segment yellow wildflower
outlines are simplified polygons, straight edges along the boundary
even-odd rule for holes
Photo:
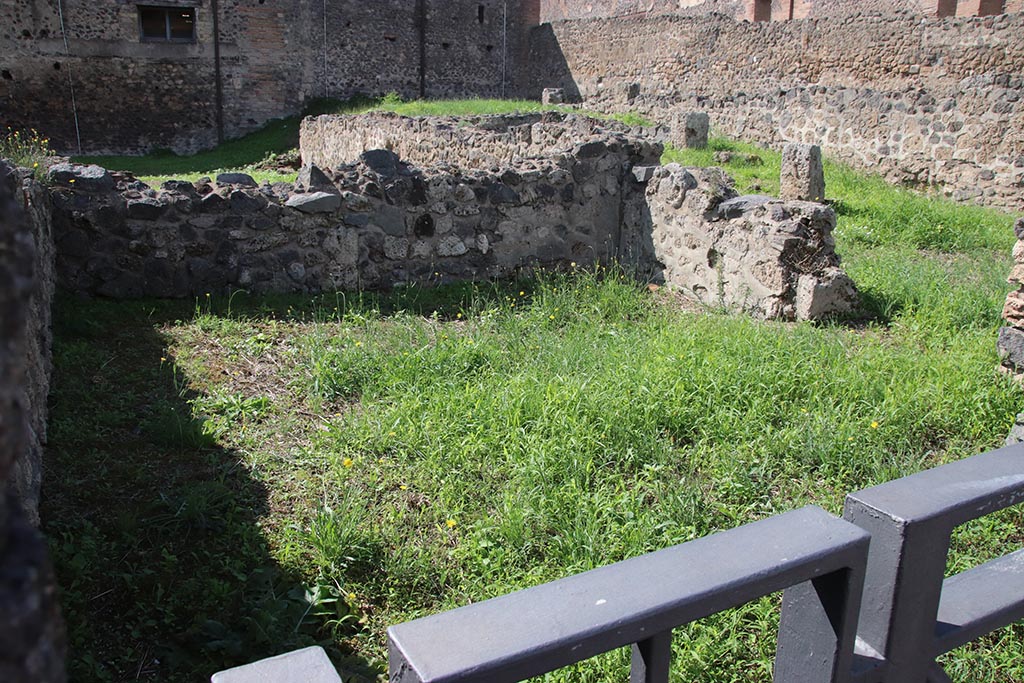
[[[449,528],[454,528],[456,525],[456,520],[450,518],[446,520],[446,526]]]
[[[352,459],[348,457],[347,457],[343,459],[342,463],[345,468],[350,468],[352,467],[354,463]]]
[[[872,429],[878,429],[879,425],[879,424],[877,421],[873,421],[870,426],[871,426]]]

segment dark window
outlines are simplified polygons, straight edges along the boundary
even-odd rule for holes
[[[938,0],[936,8],[936,16],[941,17],[950,17],[956,15],[957,7],[957,0]]]
[[[141,40],[148,42],[173,42],[188,43],[195,42],[195,28],[196,10],[192,8],[139,6],[138,10]]]
[[[478,23],[483,24],[485,20],[485,5],[478,5]]]

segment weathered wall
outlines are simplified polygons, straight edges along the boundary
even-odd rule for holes
[[[14,463],[11,480],[12,492],[21,503],[27,517],[33,524],[38,525],[38,505],[43,472],[43,459],[47,430],[47,404],[52,368],[52,346],[51,313],[55,284],[55,247],[52,232],[52,220],[50,198],[47,189],[29,176],[22,182],[21,195],[23,208],[35,247],[33,268],[34,280],[31,296],[28,303],[22,348],[25,366],[25,398],[28,439],[26,453]]]
[[[252,188],[230,185],[173,183],[158,192],[123,179],[117,189],[105,192],[83,191],[80,184],[58,183],[54,195],[59,282],[72,291],[112,297],[181,296],[244,288],[258,292],[310,292],[360,287],[388,288],[398,283],[424,283],[512,276],[523,268],[609,260],[615,249],[622,181],[630,152],[605,150],[601,155],[575,160],[523,160],[496,171],[459,171],[442,167],[423,172],[395,162],[396,157],[383,152],[385,167],[378,172],[363,162],[336,167],[330,182],[298,194],[287,186]]]
[[[1019,12],[1024,4],[1021,0],[1003,0],[1001,8],[997,7],[998,0],[925,0],[792,0],[770,0],[770,16],[773,21],[808,18],[842,17],[859,14],[940,16],[940,8],[945,13],[951,5],[953,14],[958,13],[962,16],[976,16],[980,13]],[[752,20],[754,0],[541,0],[540,19],[545,22],[573,19],[669,14],[692,16],[716,13],[742,20]]]
[[[348,149],[331,157],[327,173],[306,165],[298,189],[284,184],[259,188],[223,184],[170,182],[159,191],[99,169],[62,165],[51,168],[60,282],[71,291],[112,297],[183,296],[243,288],[258,292],[311,292],[355,287],[388,288],[397,284],[508,277],[533,266],[560,267],[618,260],[655,281],[668,283],[703,301],[777,318],[816,317],[849,311],[853,305],[852,285],[835,277],[837,262],[829,235],[835,218],[830,210],[815,204],[775,202],[765,218],[764,201],[747,198],[719,216],[717,206],[736,196],[723,175],[658,170],[661,146],[581,117],[551,114],[531,124],[512,117],[487,117],[472,125],[453,126],[449,120],[413,120],[395,116],[309,119],[312,138],[326,149]],[[419,162],[414,167],[386,149],[365,150],[356,130],[371,131],[375,120],[403,133],[398,139]],[[706,271],[711,251],[721,255]]]
[[[604,153],[603,146],[609,144],[635,148],[637,156],[631,163],[656,164],[662,151],[661,145],[628,135],[630,128],[611,121],[601,122],[588,117],[551,112],[525,115],[452,118],[407,117],[384,112],[353,116],[330,116],[308,117],[301,124],[300,149],[304,163],[329,168],[355,160],[365,151],[375,149],[390,149],[403,159],[417,166],[449,164],[462,168],[485,169],[501,166],[518,157],[549,157],[561,154],[580,156],[583,144],[594,143],[592,149],[581,153]]]
[[[40,406],[31,404],[25,388],[34,380],[29,365],[32,330],[31,305],[37,286],[33,269],[36,258],[32,224],[24,209],[25,201],[20,178],[4,163],[0,161],[0,680],[11,683],[56,683],[64,680],[64,635],[56,600],[56,588],[45,541],[27,519],[17,492],[10,491],[7,483],[18,461],[31,456],[33,441],[30,425],[34,423],[33,413]]]
[[[840,267],[834,248],[835,213],[819,202],[785,201],[764,196],[736,196],[731,179],[720,169],[687,169],[675,164],[653,170],[640,196],[630,194],[623,217],[623,260],[653,268],[656,278],[706,304],[747,311],[759,317],[774,319],[817,319],[857,309],[858,296],[854,284]]]
[[[538,95],[543,87],[558,86],[578,91],[590,107],[611,110],[637,109],[656,120],[668,120],[678,111],[707,110],[718,132],[771,145],[791,141],[820,144],[826,153],[899,182],[937,185],[953,196],[1012,209],[1024,208],[1024,68],[1024,14],[977,19],[924,20],[918,17],[853,16],[842,20],[806,20],[750,24],[719,16],[701,18],[671,17],[566,21],[540,27],[534,31],[532,94]]]
[[[394,91],[411,98],[423,92],[430,97],[474,95],[496,97],[510,92],[525,49],[527,15],[517,1],[492,0],[377,0],[373,2],[334,0],[326,3],[308,0],[219,0],[220,73],[224,133],[230,138],[255,129],[268,120],[295,113],[311,98],[380,95]],[[36,127],[50,137],[60,151],[76,151],[77,134],[71,95],[72,85],[83,147],[88,152],[141,152],[163,146],[185,154],[215,144],[217,122],[216,89],[217,77],[212,0],[181,0],[180,6],[196,8],[196,42],[184,44],[140,42],[136,3],[108,0],[62,3],[67,55],[57,5],[53,0],[0,0],[0,14],[10,21],[0,32],[0,123],[18,128]]]

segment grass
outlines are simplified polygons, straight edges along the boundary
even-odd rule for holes
[[[196,302],[58,301],[44,519],[64,593],[73,680],[197,680],[223,668],[312,643],[324,644],[348,681],[374,680],[385,668],[385,626],[581,571],[812,503],[838,514],[844,493],[999,446],[1022,403],[1021,389],[996,373],[995,339],[1013,242],[1010,216],[909,193],[829,163],[829,193],[839,214],[836,245],[864,297],[867,319],[856,325],[771,324],[715,311],[688,311],[664,290],[653,293],[612,269],[541,274],[533,280],[316,296],[203,298]],[[769,682],[778,595],[676,630],[672,680]],[[1024,627],[1019,623],[944,658],[954,682],[1024,683]],[[1019,506],[957,530],[948,567],[953,573],[1022,545],[1024,512]],[[727,167],[743,190],[773,191],[778,155],[717,139],[708,151],[668,151],[668,159],[709,163],[715,150],[740,153]],[[551,681],[625,681],[629,657],[621,650],[544,678]]]
[[[114,170],[130,172],[154,188],[167,180],[177,179],[194,182],[204,176],[212,177],[221,172],[248,172],[258,183],[295,182],[296,172],[281,172],[275,168],[280,160],[292,162],[298,158],[299,126],[305,116],[323,114],[355,114],[373,111],[390,111],[406,116],[448,116],[463,117],[519,113],[532,113],[549,110],[573,112],[580,111],[567,106],[549,106],[530,100],[475,99],[471,100],[417,100],[405,102],[393,94],[380,99],[356,98],[346,101],[316,100],[300,115],[270,121],[259,130],[237,139],[227,141],[213,149],[188,156],[180,156],[168,150],[159,150],[143,156],[74,156],[75,162],[95,164]],[[588,115],[617,120],[632,126],[650,125],[649,121],[638,115],[630,113],[607,115],[589,111],[582,111]]]

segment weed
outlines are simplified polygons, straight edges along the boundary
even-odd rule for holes
[[[0,139],[0,159],[6,159],[14,164],[14,166],[32,169],[38,179],[42,179],[45,175],[47,163],[55,154],[49,146],[49,139],[44,137],[32,128],[26,131],[14,130],[8,126]]]

